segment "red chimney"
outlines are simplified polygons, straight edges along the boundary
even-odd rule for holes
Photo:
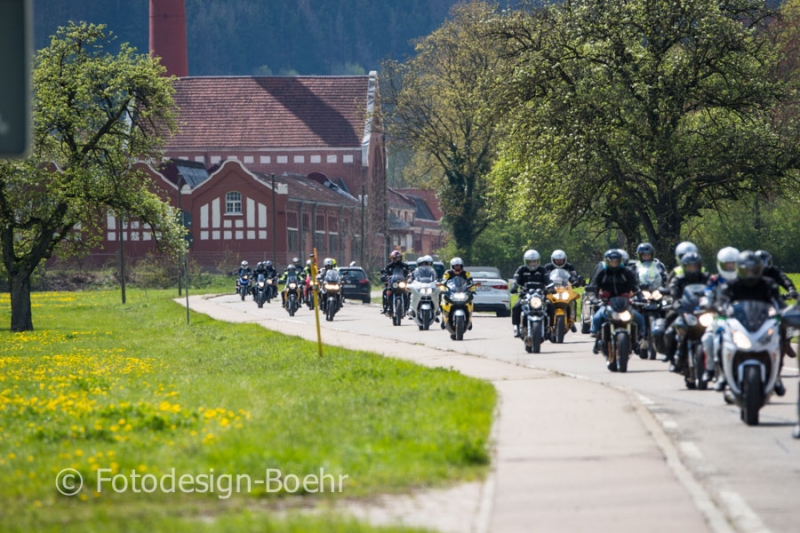
[[[166,75],[173,75],[179,77],[188,77],[188,60],[185,0],[150,0],[149,7],[150,18],[149,33],[149,46],[151,55],[161,57],[161,64],[165,66],[167,70]]]

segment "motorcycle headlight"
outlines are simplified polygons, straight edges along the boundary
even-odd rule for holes
[[[393,282],[392,284],[392,288],[397,288],[399,287],[399,283],[397,282]]]
[[[463,301],[467,300],[468,295],[465,293],[457,293],[452,295],[451,299],[454,301]]]
[[[423,295],[429,295],[432,293],[432,289],[430,288],[424,288],[420,289],[420,294]]]
[[[246,281],[248,280],[248,276],[243,276],[243,280]]]
[[[752,343],[746,334],[738,330],[734,330],[732,336],[733,342],[738,348],[745,349],[749,349],[752,347]]]
[[[767,344],[772,340],[772,336],[775,334],[776,330],[775,328],[770,328],[758,339],[758,343],[764,345],[762,344]]]
[[[296,289],[297,286],[296,283],[290,283],[289,285],[289,289]]]
[[[627,310],[620,313],[613,313],[612,318],[617,321],[625,322],[629,322],[631,320],[632,316],[631,312]]]
[[[260,282],[258,282],[258,286],[260,287],[264,287],[264,282],[262,281]]]
[[[541,298],[535,297],[534,297],[530,299],[530,306],[535,309],[540,309],[542,306],[542,302]]]
[[[706,328],[710,327],[713,322],[714,318],[714,314],[709,312],[710,313],[704,313],[699,317],[699,321],[702,326]]]
[[[653,294],[649,291],[642,290],[642,294],[645,299],[651,299],[652,295]]]
[[[696,316],[692,314],[687,314],[684,316],[684,320],[685,324],[689,327],[693,327],[697,325],[698,324],[698,320]]]
[[[407,284],[406,283],[401,281],[401,283],[400,281],[398,285],[399,287],[400,288],[405,288]]]
[[[656,290],[651,293],[649,297],[650,298],[657,301],[662,299],[663,297],[662,293],[660,291]]]
[[[330,291],[336,290],[338,289],[338,285],[334,284],[325,284],[324,286],[325,290]]]
[[[569,293],[565,292],[563,292],[557,294],[557,298],[561,300],[566,301],[569,299]]]

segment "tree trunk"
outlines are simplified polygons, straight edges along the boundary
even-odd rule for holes
[[[33,331],[32,316],[30,274],[20,273],[9,275],[10,286],[11,290],[11,331],[16,332]]]
[[[669,215],[665,215],[658,218],[659,222],[657,232],[657,239],[652,243],[656,250],[657,257],[666,265],[670,268],[676,266],[675,261],[675,248],[680,241],[680,232],[681,224],[677,217]]]

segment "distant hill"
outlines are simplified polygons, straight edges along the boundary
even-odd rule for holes
[[[306,74],[356,74],[377,68],[388,55],[400,60],[413,52],[410,40],[427,35],[442,24],[456,0],[244,0],[186,0],[190,75]],[[144,53],[148,47],[148,0],[36,0],[34,4],[35,44],[37,49],[46,46],[57,27],[71,20],[106,24],[118,37],[120,42],[128,42]]]

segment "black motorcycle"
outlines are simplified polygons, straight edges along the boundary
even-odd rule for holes
[[[642,287],[641,296],[633,301],[633,306],[644,316],[645,330],[644,335],[645,341],[638,349],[640,359],[646,359],[655,360],[657,353],[656,342],[653,334],[654,326],[658,321],[663,321],[671,302],[671,298],[668,291],[664,288],[652,287],[647,285]]]
[[[341,278],[340,273],[336,270],[328,270],[325,274],[320,286],[320,309],[325,315],[327,321],[333,321],[334,316],[342,306],[342,295]]]
[[[258,274],[256,282],[254,289],[254,300],[256,301],[258,308],[263,308],[264,303],[268,301],[269,287],[267,286],[266,279],[264,274]]]
[[[388,302],[388,307],[387,314],[392,320],[394,326],[400,326],[403,318],[406,314],[407,310],[407,281],[402,267],[396,267],[390,272],[382,271],[383,278],[386,282],[385,294]]]
[[[300,291],[301,283],[296,274],[287,276],[286,284],[284,289],[285,297],[284,306],[291,317],[294,316],[300,305]]]
[[[540,353],[542,344],[546,337],[549,330],[548,324],[547,307],[547,303],[542,284],[533,282],[525,284],[524,290],[524,294],[520,295],[521,301],[521,322],[519,328],[519,335],[524,344],[526,352],[531,353]]]
[[[632,350],[632,340],[638,338],[637,326],[633,319],[633,311],[629,296],[602,298],[605,305],[601,333],[602,352],[607,359],[607,366],[610,371],[627,372],[628,361]]]
[[[713,311],[701,308],[700,304],[706,287],[701,284],[692,284],[685,287],[680,301],[678,310],[679,314],[674,323],[674,328],[676,332],[680,348],[680,356],[676,364],[678,370],[684,377],[687,388],[704,390],[708,387],[705,378],[706,363],[702,340],[703,335],[714,319]]]

